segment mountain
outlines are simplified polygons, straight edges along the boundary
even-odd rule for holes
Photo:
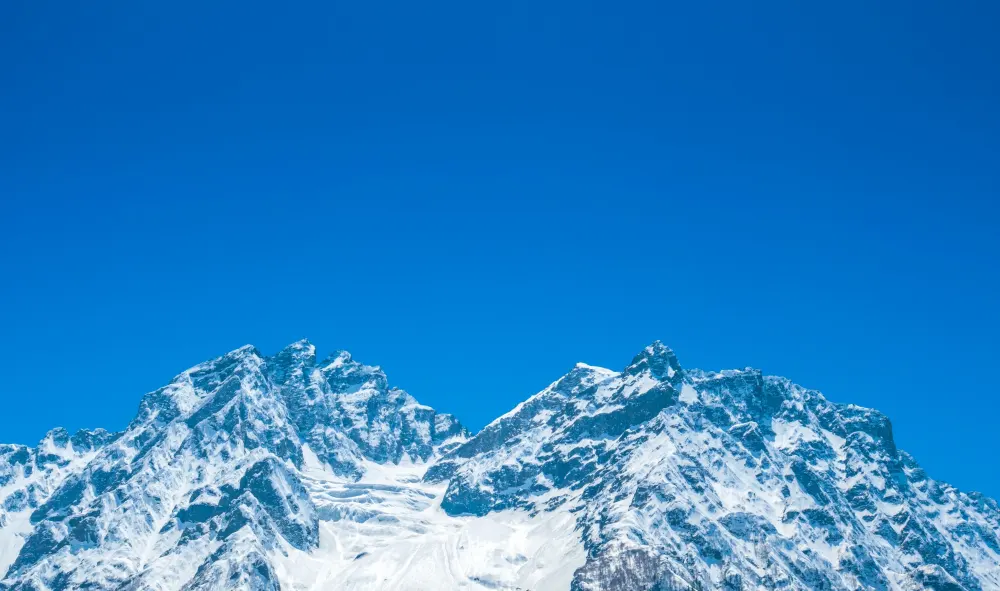
[[[122,433],[53,430],[35,447],[0,445],[0,589],[11,591],[80,589],[157,590],[465,589],[606,591],[716,589],[1000,591],[1000,507],[995,500],[933,480],[893,441],[891,422],[877,411],[827,401],[820,393],[752,369],[709,372],[682,368],[673,351],[657,341],[643,350],[620,372],[581,364],[474,435],[450,415],[438,412],[389,384],[385,373],[340,351],[320,362],[312,345],[302,340],[269,357],[249,345],[192,368],[142,399],[136,417]]]

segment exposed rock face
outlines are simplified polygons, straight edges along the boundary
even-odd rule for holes
[[[891,422],[877,411],[828,402],[821,394],[752,369],[718,372],[685,370],[672,351],[657,341],[619,372],[582,364],[472,437],[455,418],[422,405],[406,392],[392,387],[382,370],[358,363],[345,351],[318,362],[312,345],[302,340],[267,358],[249,346],[192,368],[143,398],[136,417],[124,432],[53,430],[35,447],[0,445],[0,589],[254,590],[285,589],[513,589],[595,591],[702,589],[886,590],[1000,590],[1000,506],[992,499],[932,480],[893,440]]]
[[[388,388],[382,371],[353,362],[345,355],[318,366],[312,345],[301,341],[268,358],[248,346],[188,370],[142,400],[137,416],[123,433],[52,431],[35,450],[13,445],[0,448],[5,557],[16,556],[4,568],[4,589],[279,589],[270,556],[290,548],[308,552],[319,545],[319,513],[299,475],[309,453],[333,474],[355,481],[362,476],[366,462],[426,461],[435,457],[439,448],[465,439],[466,431],[452,418],[417,404],[406,392]]]

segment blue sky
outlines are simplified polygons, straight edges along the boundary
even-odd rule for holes
[[[668,343],[687,367],[722,368],[752,365],[825,392],[830,399],[880,408],[893,419],[899,445],[916,455],[934,477],[1000,497],[997,381],[1000,101],[995,2],[770,3],[506,3],[297,3],[71,3],[15,0],[0,8],[0,361],[0,441],[32,443],[52,426],[123,428],[143,395],[185,368],[248,342],[269,353],[306,336],[324,353],[341,348],[385,368],[393,382],[477,429],[581,361],[618,368],[654,338]]]

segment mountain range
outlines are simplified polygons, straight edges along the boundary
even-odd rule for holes
[[[658,341],[641,350],[620,372],[581,364],[476,433],[390,384],[384,372],[340,351],[320,361],[312,344],[302,340],[269,357],[249,345],[191,368],[142,398],[136,416],[123,431],[53,429],[34,447],[0,444],[0,591],[443,590],[599,591],[754,590],[999,591],[1000,587],[1000,504],[981,494],[964,492],[928,476],[911,456],[896,447],[889,419],[875,410],[829,401],[820,393],[753,369],[705,371],[682,367],[673,351]]]

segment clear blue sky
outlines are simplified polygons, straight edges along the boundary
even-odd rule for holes
[[[249,342],[268,353],[306,336],[325,353],[341,347],[386,369],[394,383],[478,428],[581,361],[618,368],[657,337],[676,349],[683,364],[714,369],[751,365],[824,391],[830,399],[877,407],[892,417],[900,446],[912,452],[937,477],[999,497],[998,289],[1000,154],[999,6],[994,2],[694,3],[450,3],[64,2],[13,0],[0,3],[0,441],[33,443],[51,426],[122,428],[144,394],[196,363]]]

